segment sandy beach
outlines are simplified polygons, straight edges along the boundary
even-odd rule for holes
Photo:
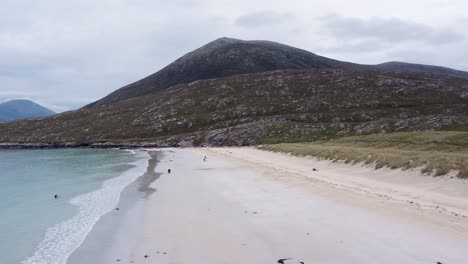
[[[153,175],[159,175],[147,182],[151,194],[145,196],[138,219],[128,222],[126,232],[120,230],[115,233],[104,255],[99,258],[99,263],[277,263],[281,259],[290,258],[290,263],[468,263],[468,183],[457,178],[421,176],[418,172],[383,169],[375,170],[370,168],[316,160],[311,158],[301,158],[249,148],[215,148],[211,149],[166,149],[158,151],[158,160]],[[82,260],[78,252],[73,259]],[[205,154],[209,160],[203,162]],[[93,263],[92,256],[87,263]]]

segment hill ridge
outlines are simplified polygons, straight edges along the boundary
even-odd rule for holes
[[[332,69],[357,68],[361,65],[331,59],[317,55],[311,52],[275,42],[254,40],[250,41],[223,37],[208,43],[184,55],[157,72],[117,90],[97,101],[86,106],[86,108],[107,104],[134,97],[146,95],[175,85],[200,80],[228,77],[240,74],[263,72],[290,69]]]
[[[130,98],[147,95],[175,85],[201,80],[227,77],[242,74],[292,69],[337,69],[360,70],[374,70],[395,71],[428,73],[468,78],[468,72],[460,71],[438,66],[425,65],[397,62],[390,62],[374,65],[366,65],[330,59],[302,49],[267,40],[243,40],[226,37],[221,37],[202,46],[184,55],[155,73],[135,82],[122,87],[97,101],[87,105],[83,108],[91,108],[96,106],[105,105]]]

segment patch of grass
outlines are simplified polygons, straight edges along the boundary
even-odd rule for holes
[[[445,126],[444,126],[439,130],[448,131],[463,131],[468,132],[468,124],[463,124],[459,125]]]
[[[375,164],[376,168],[388,167],[394,169],[399,168],[406,169],[423,167],[422,173],[438,176],[445,175],[453,170],[458,171],[458,177],[463,178],[468,178],[468,132],[444,131],[432,131],[430,132],[409,132],[348,137],[337,139],[307,143],[293,143],[270,145],[263,145],[261,149],[279,152],[284,152],[302,156],[313,156],[322,159],[352,163]]]

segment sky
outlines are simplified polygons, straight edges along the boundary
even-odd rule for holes
[[[30,99],[59,112],[75,109],[94,101],[123,86],[138,80],[157,71],[184,54],[220,37],[228,37],[249,40],[270,40],[304,49],[331,58],[365,64],[374,64],[390,61],[401,61],[445,66],[468,71],[468,0],[396,0],[388,1],[366,0],[329,0],[325,1],[303,0],[276,1],[272,0],[165,0],[0,0],[0,102],[16,98]]]

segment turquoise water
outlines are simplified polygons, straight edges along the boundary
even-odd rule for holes
[[[65,263],[67,258],[71,253],[84,239],[86,235],[102,215],[114,208],[118,201],[121,190],[145,172],[147,157],[144,152],[137,152],[116,150],[66,149],[55,150],[0,150],[0,264],[31,263],[37,264],[46,263]],[[55,194],[59,195],[60,199],[54,199]]]

